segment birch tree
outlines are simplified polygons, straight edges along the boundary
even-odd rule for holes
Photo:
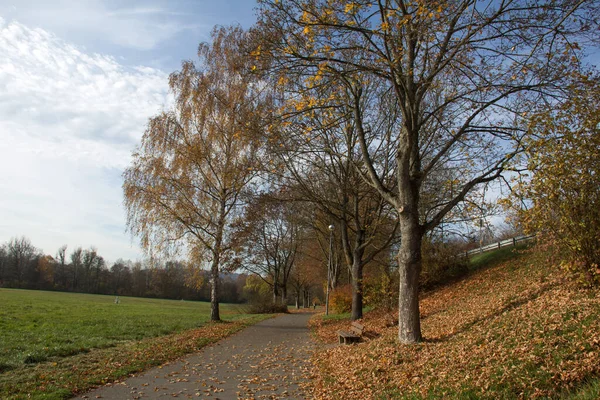
[[[140,238],[142,246],[150,252],[169,252],[184,248],[192,255],[202,255],[198,263],[210,265],[211,277],[211,320],[220,321],[218,302],[219,269],[230,261],[232,256],[231,227],[241,215],[245,190],[249,189],[256,175],[260,144],[261,117],[266,104],[262,89],[251,73],[252,67],[245,55],[249,40],[248,34],[239,27],[219,27],[212,32],[212,42],[200,44],[198,53],[200,63],[184,62],[181,70],[170,75],[170,86],[175,98],[175,107],[151,118],[138,151],[134,153],[132,163],[124,173],[124,192],[128,226],[131,232]]]

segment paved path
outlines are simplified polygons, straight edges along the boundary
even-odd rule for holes
[[[309,357],[313,347],[307,324],[311,314],[304,313],[286,315],[263,321],[215,344],[206,347],[197,353],[148,371],[119,383],[102,387],[82,395],[76,399],[96,399],[96,398],[121,400],[130,399],[198,398],[215,399],[277,399],[281,398],[302,399],[309,397],[301,387],[307,381],[306,374],[309,368]]]

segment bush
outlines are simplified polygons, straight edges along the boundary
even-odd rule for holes
[[[349,284],[347,285],[339,286],[333,290],[330,294],[330,306],[333,312],[338,314],[350,312],[352,308],[352,288]]]
[[[520,185],[515,192],[518,196],[512,202],[520,212],[526,231],[530,233],[537,233],[539,243],[546,243],[548,249],[561,256],[561,266],[574,275],[580,283],[590,286],[600,286],[600,112],[597,105],[600,100],[600,78],[595,76],[591,79],[579,82],[570,89],[571,97],[550,110],[545,108],[532,118],[530,128],[535,134],[526,145],[530,171],[534,171],[530,181]],[[529,209],[521,211],[522,197],[531,201]]]
[[[420,279],[420,284],[422,288],[427,289],[450,282],[460,277],[465,276],[468,272],[468,260],[463,257],[457,256],[457,252],[454,246],[444,243],[434,243],[426,239],[424,239],[422,249],[422,271]]]
[[[398,273],[387,270],[374,275],[367,276],[364,282],[364,304],[388,310],[390,310],[397,307],[398,295]]]
[[[260,314],[283,313],[287,313],[288,309],[286,304],[276,303],[271,302],[273,301],[266,301],[258,299],[259,300],[252,301],[246,306],[244,311],[249,314]]]

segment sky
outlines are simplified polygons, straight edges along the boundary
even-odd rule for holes
[[[132,0],[124,1],[102,0],[0,0],[0,245],[15,237],[25,236],[45,254],[54,255],[59,247],[66,244],[68,253],[77,247],[89,248],[93,245],[106,260],[113,262],[120,258],[136,260],[144,256],[136,239],[126,232],[121,173],[130,164],[131,154],[139,143],[149,118],[169,106],[168,75],[179,68],[182,60],[195,59],[198,44],[209,39],[213,26],[238,23],[247,28],[255,21],[254,0]]]

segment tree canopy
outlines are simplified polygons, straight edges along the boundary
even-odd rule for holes
[[[415,1],[260,0],[258,29],[262,34],[262,42],[255,54],[269,59],[269,67],[278,82],[295,85],[295,90],[287,94],[285,114],[320,113],[328,115],[342,103],[350,106],[349,114],[361,148],[360,175],[399,213],[401,244],[398,255],[400,276],[399,317],[399,339],[403,342],[421,341],[418,301],[418,281],[421,265],[421,242],[424,234],[438,225],[448,213],[479,185],[495,180],[512,167],[515,156],[524,150],[523,141],[528,134],[524,119],[541,102],[562,97],[581,64],[581,44],[596,34],[598,1],[532,1],[517,0],[479,2],[470,0]],[[421,193],[444,171],[452,171],[452,190],[438,191],[436,201],[428,201],[429,209],[423,211]],[[394,179],[387,181],[381,172],[387,169],[381,163],[392,162]],[[329,96],[319,96],[328,87]]]
[[[212,275],[212,320],[219,320],[218,303],[218,279],[220,267],[232,260],[232,246],[231,227],[241,215],[244,193],[257,174],[261,124],[265,104],[262,90],[250,72],[249,60],[243,56],[249,40],[247,33],[239,27],[214,29],[211,43],[204,43],[199,46],[200,67],[189,61],[183,63],[181,71],[173,73],[170,78],[170,86],[175,98],[175,107],[152,118],[142,139],[141,147],[133,156],[132,164],[124,173],[124,189],[128,226],[133,234],[140,237],[143,247],[152,252],[163,252],[184,247],[198,264],[210,263]]]

